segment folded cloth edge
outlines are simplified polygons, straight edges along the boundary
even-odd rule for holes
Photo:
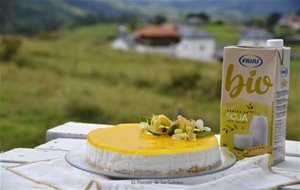
[[[49,159],[36,161],[24,163],[19,165],[13,166],[11,166],[5,167],[5,169],[11,172],[20,176],[33,182],[39,184],[46,185],[53,188],[58,190],[62,190],[63,189],[57,186],[57,185],[52,183],[48,181],[46,181],[36,180],[26,175],[14,170],[14,168],[23,166],[28,165],[35,163],[41,162],[45,162],[53,160],[59,159],[61,158],[55,158],[53,159]]]

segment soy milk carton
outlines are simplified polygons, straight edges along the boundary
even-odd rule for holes
[[[231,46],[224,48],[224,55],[222,81],[221,108],[221,120],[220,124],[221,140],[221,146],[227,147],[240,159],[261,154],[272,153],[272,165],[284,160],[285,148],[286,123],[289,87],[289,76],[290,70],[289,66],[290,58],[290,48],[283,47],[283,40],[268,40],[266,47],[253,47]]]

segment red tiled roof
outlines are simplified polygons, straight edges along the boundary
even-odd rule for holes
[[[137,30],[135,33],[136,35],[146,37],[179,37],[179,33],[174,28],[158,26],[151,26],[143,28]]]

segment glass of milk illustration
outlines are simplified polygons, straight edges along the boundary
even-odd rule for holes
[[[254,115],[256,116],[253,116],[251,121],[250,124],[249,131],[249,135],[252,136],[253,140],[253,146],[259,145],[263,145],[268,146],[268,121],[266,116],[258,115]]]
[[[238,134],[234,134],[233,137],[233,143],[234,147],[238,149],[243,150],[245,149],[253,146],[253,137],[250,135]]]

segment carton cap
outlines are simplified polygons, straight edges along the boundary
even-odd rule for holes
[[[284,41],[281,39],[269,39],[271,40],[267,40],[267,46],[270,47],[276,47],[280,48],[284,46]]]

